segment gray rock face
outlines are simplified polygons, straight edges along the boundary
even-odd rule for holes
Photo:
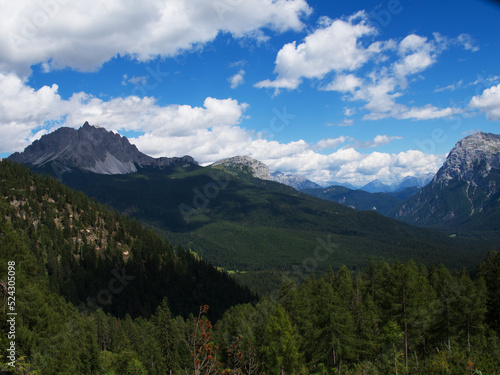
[[[14,153],[8,158],[14,161],[25,164],[31,167],[42,167],[51,163],[57,164],[59,169],[65,169],[78,168],[100,174],[124,174],[136,172],[141,167],[163,167],[173,165],[185,166],[196,165],[196,161],[190,156],[167,158],[153,158],[140,152],[135,145],[130,144],[127,138],[106,130],[107,129],[89,125],[87,121],[82,127],[77,130],[72,128],[62,127],[50,134],[43,136],[29,146],[21,153]]]
[[[259,178],[265,180],[272,180],[270,171],[267,165],[259,161],[254,159],[247,156],[236,156],[230,158],[222,159],[210,165],[210,167],[224,166],[237,167],[248,167],[252,172],[253,177]]]
[[[272,180],[292,187],[298,190],[309,189],[320,188],[321,186],[311,181],[304,176],[296,174],[286,174],[280,171],[276,171],[271,173]]]
[[[472,182],[478,178],[484,178],[488,176],[492,170],[500,170],[500,135],[488,133],[478,132],[459,141],[450,152],[444,164],[434,177],[433,183],[438,183],[446,187],[451,180]]]
[[[441,226],[454,225],[460,225],[486,211],[495,212],[500,208],[500,135],[478,132],[459,141],[449,153],[445,162],[433,178],[431,182],[418,193],[403,203],[392,216],[413,224]]]

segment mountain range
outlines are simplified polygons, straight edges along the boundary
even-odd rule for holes
[[[35,171],[47,173],[63,179],[68,186],[79,189],[97,200],[137,219],[219,267],[236,272],[238,278],[253,286],[259,283],[273,278],[279,285],[280,271],[315,272],[345,264],[352,269],[368,263],[370,257],[389,260],[395,259],[406,260],[411,258],[429,264],[474,265],[484,257],[485,249],[483,244],[464,241],[433,230],[419,228],[383,216],[375,212],[364,212],[302,193],[293,188],[271,180],[273,175],[264,164],[247,157],[227,159],[209,167],[201,167],[190,157],[153,159],[142,154],[123,137],[86,124],[78,130],[60,130],[42,137],[22,153],[12,155],[10,159],[24,163]],[[315,257],[315,251],[324,244],[329,244],[329,256],[318,261]],[[107,162],[111,157],[119,161],[119,174],[112,174],[113,170]],[[96,150],[96,156],[93,160],[82,156],[92,155],[89,149]],[[130,172],[124,174],[125,165]]]
[[[247,156],[236,156],[215,162],[209,167],[240,177],[244,175],[266,181],[274,181],[323,199],[330,200],[360,210],[372,210],[411,224],[460,232],[497,231],[496,219],[499,209],[498,197],[499,191],[500,135],[478,132],[459,141],[451,151],[442,167],[434,177],[428,175],[417,177],[408,176],[402,180],[387,186],[376,179],[357,190],[339,186],[321,187],[303,176],[272,171],[263,163]],[[63,180],[72,171],[84,171],[102,175],[118,175],[133,174],[147,169],[158,170],[171,170],[178,167],[185,170],[198,167],[198,163],[190,156],[153,158],[142,153],[124,137],[100,127],[90,125],[87,121],[80,129],[61,128],[36,140],[21,153],[14,153],[8,159],[25,164],[31,168],[52,174]],[[486,220],[486,227],[481,223]]]
[[[319,198],[336,202],[358,210],[367,211],[375,211],[388,217],[395,208],[399,206],[404,200],[418,192],[420,188],[415,186],[406,188],[398,192],[382,192],[370,193],[361,189],[350,189],[343,186],[334,185],[326,188],[321,188],[301,189],[302,192]]]
[[[76,168],[100,174],[124,174],[137,172],[138,168],[151,167],[163,168],[170,166],[181,166],[185,167],[198,164],[191,156],[166,158],[168,157],[153,158],[142,153],[124,137],[100,127],[92,126],[86,121],[83,126],[77,130],[72,128],[62,127],[34,142],[21,153],[12,154],[9,159],[16,162],[22,163],[32,168],[40,168],[49,167],[60,176],[66,172]]]
[[[428,184],[433,178],[433,174],[427,174],[422,176],[417,177],[413,176],[407,176],[403,179],[395,182],[390,185],[385,184],[378,180],[374,180],[367,184],[358,189],[371,193],[392,192],[399,192],[407,188],[412,187],[418,187],[420,188]]]

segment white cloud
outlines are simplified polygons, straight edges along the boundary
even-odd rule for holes
[[[345,127],[354,125],[354,120],[352,119],[345,119],[339,123],[328,123],[327,126],[334,126]]]
[[[358,141],[353,144],[352,147],[355,148],[362,149],[379,147],[390,143],[395,140],[398,140],[403,138],[399,136],[394,136],[390,137],[386,135],[378,135],[373,139],[368,141],[362,142]]]
[[[423,71],[429,67],[437,61],[437,48],[436,43],[427,41],[427,38],[419,36],[415,34],[411,34],[406,37],[400,42],[398,50],[401,57],[399,61],[394,64],[393,69],[394,74],[399,80],[399,84],[403,89],[407,87],[406,77]]]
[[[374,179],[378,179],[388,184],[401,179],[409,175],[418,176],[436,172],[444,161],[444,155],[431,155],[415,150],[411,150],[395,154],[375,152],[367,154],[362,153],[352,148],[342,148],[330,154],[320,154],[311,150],[307,150],[301,153],[293,154],[273,160],[265,160],[271,169],[303,174],[310,179],[322,185],[327,185],[333,182],[348,182],[358,186],[368,183]]]
[[[304,38],[304,42],[299,44],[294,42],[284,45],[277,55],[274,70],[278,75],[276,79],[272,81],[268,79],[255,84],[257,88],[295,89],[299,86],[303,78],[314,78],[321,79],[328,73],[332,71],[338,72],[355,70],[367,62],[372,54],[378,52],[379,45],[363,46],[359,40],[364,37],[376,34],[376,29],[366,23],[367,17],[364,12],[359,12],[347,19],[338,19],[333,21],[325,18],[319,28],[311,34]]]
[[[134,76],[130,78],[129,78],[127,74],[124,74],[123,77],[121,84],[125,86],[129,84],[127,83],[130,83],[136,86],[145,86],[147,83],[147,77],[145,76]]]
[[[352,107],[344,107],[344,115],[349,117],[354,115],[356,113],[356,109]]]
[[[240,85],[244,82],[244,78],[245,72],[244,70],[240,70],[239,72],[232,76],[228,79],[231,88],[234,89]]]
[[[463,87],[464,86],[464,82],[462,79],[457,82],[443,87],[436,87],[434,90],[434,92],[453,91]]]
[[[456,108],[438,108],[430,104],[419,107],[415,106],[409,107],[403,104],[398,103],[397,99],[403,96],[408,85],[408,77],[424,71],[437,61],[437,55],[446,48],[447,40],[435,33],[434,40],[428,40],[427,38],[412,34],[404,38],[397,46],[398,58],[391,64],[371,72],[363,79],[353,74],[343,75],[337,75],[332,82],[322,89],[341,92],[346,100],[366,102],[363,108],[369,112],[363,116],[363,120],[378,120],[391,117],[398,119],[424,120],[447,117],[462,111]]]
[[[457,38],[457,42],[462,45],[465,49],[473,52],[477,52],[480,49],[476,42],[472,37],[471,35],[463,33],[464,34],[460,34]]]
[[[0,74],[0,112],[0,131],[2,135],[0,138],[0,151],[6,152],[20,151],[30,143],[34,138],[33,131],[39,128],[41,124],[60,118],[63,112],[60,106],[61,102],[61,98],[57,93],[58,89],[58,85],[44,86],[37,91],[25,85],[23,81],[13,74]],[[39,132],[37,136],[43,135]]]
[[[57,91],[57,85],[43,87],[38,90],[34,90],[18,77],[13,74],[0,74],[0,131],[9,137],[1,137],[0,152],[9,152],[20,151],[29,144],[34,132],[39,132],[41,127],[50,129],[53,125],[60,126],[63,122],[65,126],[79,127],[86,121],[100,125],[111,130],[135,130],[145,132],[151,138],[160,138],[164,141],[170,137],[175,138],[190,137],[212,128],[221,128],[235,126],[242,120],[247,104],[231,99],[206,98],[202,107],[194,107],[187,105],[179,105],[159,106],[154,98],[149,97],[141,98],[134,96],[112,99],[108,101],[83,93],[75,93],[67,100],[62,100]],[[172,155],[164,145],[159,150],[149,146],[147,151],[164,156]]]
[[[324,149],[335,148],[344,143],[351,140],[351,137],[342,136],[337,138],[323,139],[317,142],[313,147],[313,149],[318,151]]]
[[[487,119],[491,121],[500,121],[500,84],[495,86],[485,89],[481,95],[474,96],[469,103],[469,106],[474,109],[477,109],[486,114]]]
[[[195,48],[215,39],[219,32],[227,32],[238,38],[248,36],[266,39],[261,29],[268,28],[279,32],[303,29],[301,18],[310,14],[311,9],[304,0],[237,0],[233,1],[177,0],[130,0],[114,2],[93,0],[82,2],[71,2],[67,0],[52,0],[48,1],[26,0],[3,3],[0,15],[0,71],[14,71],[18,74],[26,76],[30,74],[30,65],[44,63],[52,68],[69,67],[83,71],[96,70],[105,62],[118,55],[132,57],[144,62],[158,56],[166,57],[175,55],[184,50]]]
[[[366,42],[367,37],[374,37],[377,33],[376,29],[368,23],[368,18],[365,12],[361,11],[346,19],[324,19],[315,31],[309,35],[299,45],[295,42],[284,45],[277,54],[274,71],[277,75],[276,79],[260,81],[254,85],[259,88],[275,88],[275,95],[279,93],[279,89],[297,89],[304,79],[321,79],[329,78],[329,82],[320,82],[318,88],[325,91],[335,91],[341,93],[345,100],[365,102],[363,109],[369,112],[362,119],[371,120],[388,118],[422,120],[448,117],[461,111],[452,107],[439,108],[430,104],[409,107],[396,101],[407,92],[409,78],[426,70],[436,63],[439,55],[451,45],[462,45],[466,49],[475,51],[474,43],[468,34],[462,34],[456,38],[449,38],[434,32],[432,39],[414,34],[408,35],[398,42],[392,39],[384,41]],[[350,121],[345,121],[338,126],[350,125]]]
[[[338,91],[344,93],[348,92],[353,93],[359,88],[363,85],[363,80],[359,78],[353,74],[348,74],[344,75],[339,73],[334,80],[322,89],[326,91]]]

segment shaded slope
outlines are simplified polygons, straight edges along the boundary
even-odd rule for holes
[[[212,317],[217,318],[229,307],[235,304],[250,302],[255,298],[248,290],[240,286],[230,277],[181,248],[174,250],[168,242],[152,231],[110,209],[106,209],[80,192],[70,189],[51,177],[34,175],[24,166],[5,160],[0,163],[0,215],[11,222],[15,230],[25,232],[25,244],[36,258],[39,272],[47,275],[49,284],[52,291],[63,296],[72,303],[93,310],[100,308],[117,316],[144,316],[149,317],[164,297],[168,297],[172,311],[185,316],[198,311],[199,305],[210,304]]]
[[[65,182],[84,191],[99,200],[135,217],[195,251],[205,259],[219,266],[234,270],[291,270],[294,266],[301,267],[311,258],[314,271],[344,264],[350,267],[357,267],[367,263],[370,256],[387,259],[413,259],[428,264],[444,263],[451,266],[476,264],[485,254],[483,249],[448,237],[438,232],[413,227],[372,212],[360,212],[338,204],[309,196],[284,185],[254,178],[248,174],[232,175],[209,168],[193,167],[189,169],[172,168],[161,171],[153,169],[144,169],[137,173],[127,175],[111,176],[75,171],[65,176]],[[314,261],[316,247],[328,240],[336,249],[324,259]]]

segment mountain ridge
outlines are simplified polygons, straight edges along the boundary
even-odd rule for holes
[[[196,161],[190,156],[153,158],[139,151],[136,146],[130,143],[127,138],[97,126],[93,126],[86,122],[78,129],[63,127],[36,140],[21,153],[17,152],[9,156],[10,160],[38,168],[50,166],[61,175],[73,168],[78,168],[100,174],[124,174],[137,172],[138,168],[149,167],[163,168],[169,166],[184,166],[197,165]]]
[[[438,171],[430,183],[419,192],[405,201],[390,215],[397,219],[416,225],[441,228],[460,231],[466,229],[481,232],[485,230],[499,232],[498,224],[500,217],[500,135],[489,133],[477,132],[457,142],[448,155],[443,165]]]

